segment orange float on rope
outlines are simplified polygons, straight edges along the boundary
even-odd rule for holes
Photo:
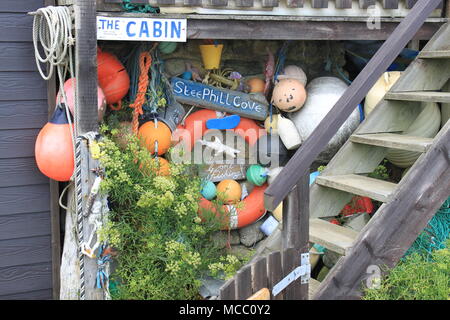
[[[195,141],[203,137],[203,136],[207,130],[206,125],[206,120],[217,118],[216,112],[208,109],[204,109],[194,112],[185,119],[184,125],[179,125],[174,133],[173,138],[176,141],[184,141],[190,138],[190,141],[186,141],[186,144],[189,151],[193,148]],[[246,140],[249,145],[254,145],[261,136],[266,134],[264,129],[258,126],[254,120],[241,117],[239,125],[235,128],[231,130],[240,135]],[[183,131],[187,132],[186,136]]]
[[[43,174],[52,179],[59,181],[69,181],[74,170],[74,160],[72,136],[70,131],[71,129],[66,116],[65,109],[57,107],[52,118],[39,132],[35,145],[35,158],[39,169]]]
[[[153,154],[157,148],[158,155],[161,155],[167,152],[170,147],[171,143],[171,131],[168,126],[161,121],[158,121],[156,125],[154,120],[152,120],[145,123],[140,127],[138,132],[138,136],[144,143],[147,149]]]
[[[98,82],[104,93],[108,104],[112,104],[119,103],[129,90],[130,84],[130,78],[125,68],[115,55],[101,51],[99,48],[97,52],[98,76]]]
[[[258,220],[266,211],[264,207],[264,193],[267,187],[267,183],[262,186],[255,186],[250,195],[241,202],[242,208],[238,209],[232,205],[224,205],[224,210],[229,214],[229,218],[227,217],[223,220],[224,226],[221,228],[224,230],[241,228],[251,224]],[[201,210],[208,210],[216,214],[218,213],[212,202],[204,198],[202,198],[199,203],[199,216],[202,216]]]
[[[241,199],[242,191],[240,184],[234,180],[228,179],[224,180],[222,180],[217,186],[217,192],[218,196],[224,203],[229,204],[236,203]]]

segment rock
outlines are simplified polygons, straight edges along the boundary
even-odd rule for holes
[[[229,236],[228,231],[219,231],[215,233],[211,236],[211,239],[216,246],[221,248],[225,248],[229,240],[231,245],[238,244],[240,243],[240,239],[239,234],[236,230],[231,230]]]
[[[200,295],[205,299],[206,299],[219,296],[221,286],[225,283],[225,281],[220,279],[213,278],[209,276],[207,276],[201,279],[202,285],[199,290]]]
[[[348,218],[346,222],[342,226],[350,228],[358,232],[360,232],[368,222],[370,219],[370,215],[367,213],[363,213],[355,215],[354,215]]]
[[[328,250],[326,250],[323,256],[323,261],[324,265],[330,269],[335,265],[341,256],[341,255],[332,251]]]
[[[255,252],[255,250],[245,247],[247,246],[241,245],[233,245],[229,251],[228,249],[228,253],[237,257],[238,259],[243,260],[249,259]]]
[[[264,221],[259,220],[253,224],[243,228],[239,229],[240,242],[246,246],[248,247],[252,246],[259,241],[264,238],[264,233],[260,231],[260,227],[263,223]]]

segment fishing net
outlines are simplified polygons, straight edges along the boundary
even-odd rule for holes
[[[131,3],[131,0],[123,0],[122,5],[123,9],[128,12],[143,13],[160,13],[160,11],[158,7],[152,7],[151,5],[147,4],[135,4]]]
[[[430,258],[432,251],[441,249],[445,248],[447,239],[449,239],[450,235],[450,196],[444,203],[434,216],[430,221],[427,226],[404,255],[403,259],[412,254],[413,253],[417,253]]]

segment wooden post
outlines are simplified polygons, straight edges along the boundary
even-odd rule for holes
[[[60,209],[59,204],[59,182],[50,178],[49,184],[50,190],[50,200],[51,240],[52,262],[52,296],[54,300],[59,300],[60,282],[61,249]],[[55,109],[56,103],[55,99],[56,95],[56,84],[55,73],[47,83],[48,118],[50,120]],[[45,0],[44,3],[45,6],[55,5],[55,0]]]
[[[75,16],[76,41],[75,52],[76,84],[75,129],[77,137],[89,132],[98,130],[97,89],[97,48],[96,25],[96,1],[86,0],[79,0],[74,4]],[[97,263],[96,259],[85,258],[84,263],[85,289],[85,296],[87,300],[103,300],[104,298],[102,290],[95,287],[97,268]],[[82,142],[82,184],[83,206],[84,206],[94,179],[95,178],[91,170],[98,164],[90,158],[86,140]],[[84,240],[87,241],[92,231],[93,226],[89,224],[86,217],[83,222],[83,228]]]
[[[283,220],[282,243],[283,249],[294,248],[294,260],[295,258],[294,269],[300,265],[300,254],[309,252],[309,172],[302,176],[297,184],[288,196],[283,203]],[[287,288],[286,299],[304,300],[308,299],[308,284],[301,284],[300,278]]]

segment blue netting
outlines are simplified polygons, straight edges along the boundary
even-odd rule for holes
[[[135,4],[131,3],[131,0],[123,0],[122,5],[123,9],[128,12],[147,13],[160,13],[160,11],[158,7],[152,7],[151,5],[147,4]]]
[[[404,255],[403,259],[413,253],[418,253],[424,256],[431,257],[432,251],[442,249],[446,247],[446,242],[450,237],[450,196],[444,203],[434,216],[430,221],[427,226]]]

